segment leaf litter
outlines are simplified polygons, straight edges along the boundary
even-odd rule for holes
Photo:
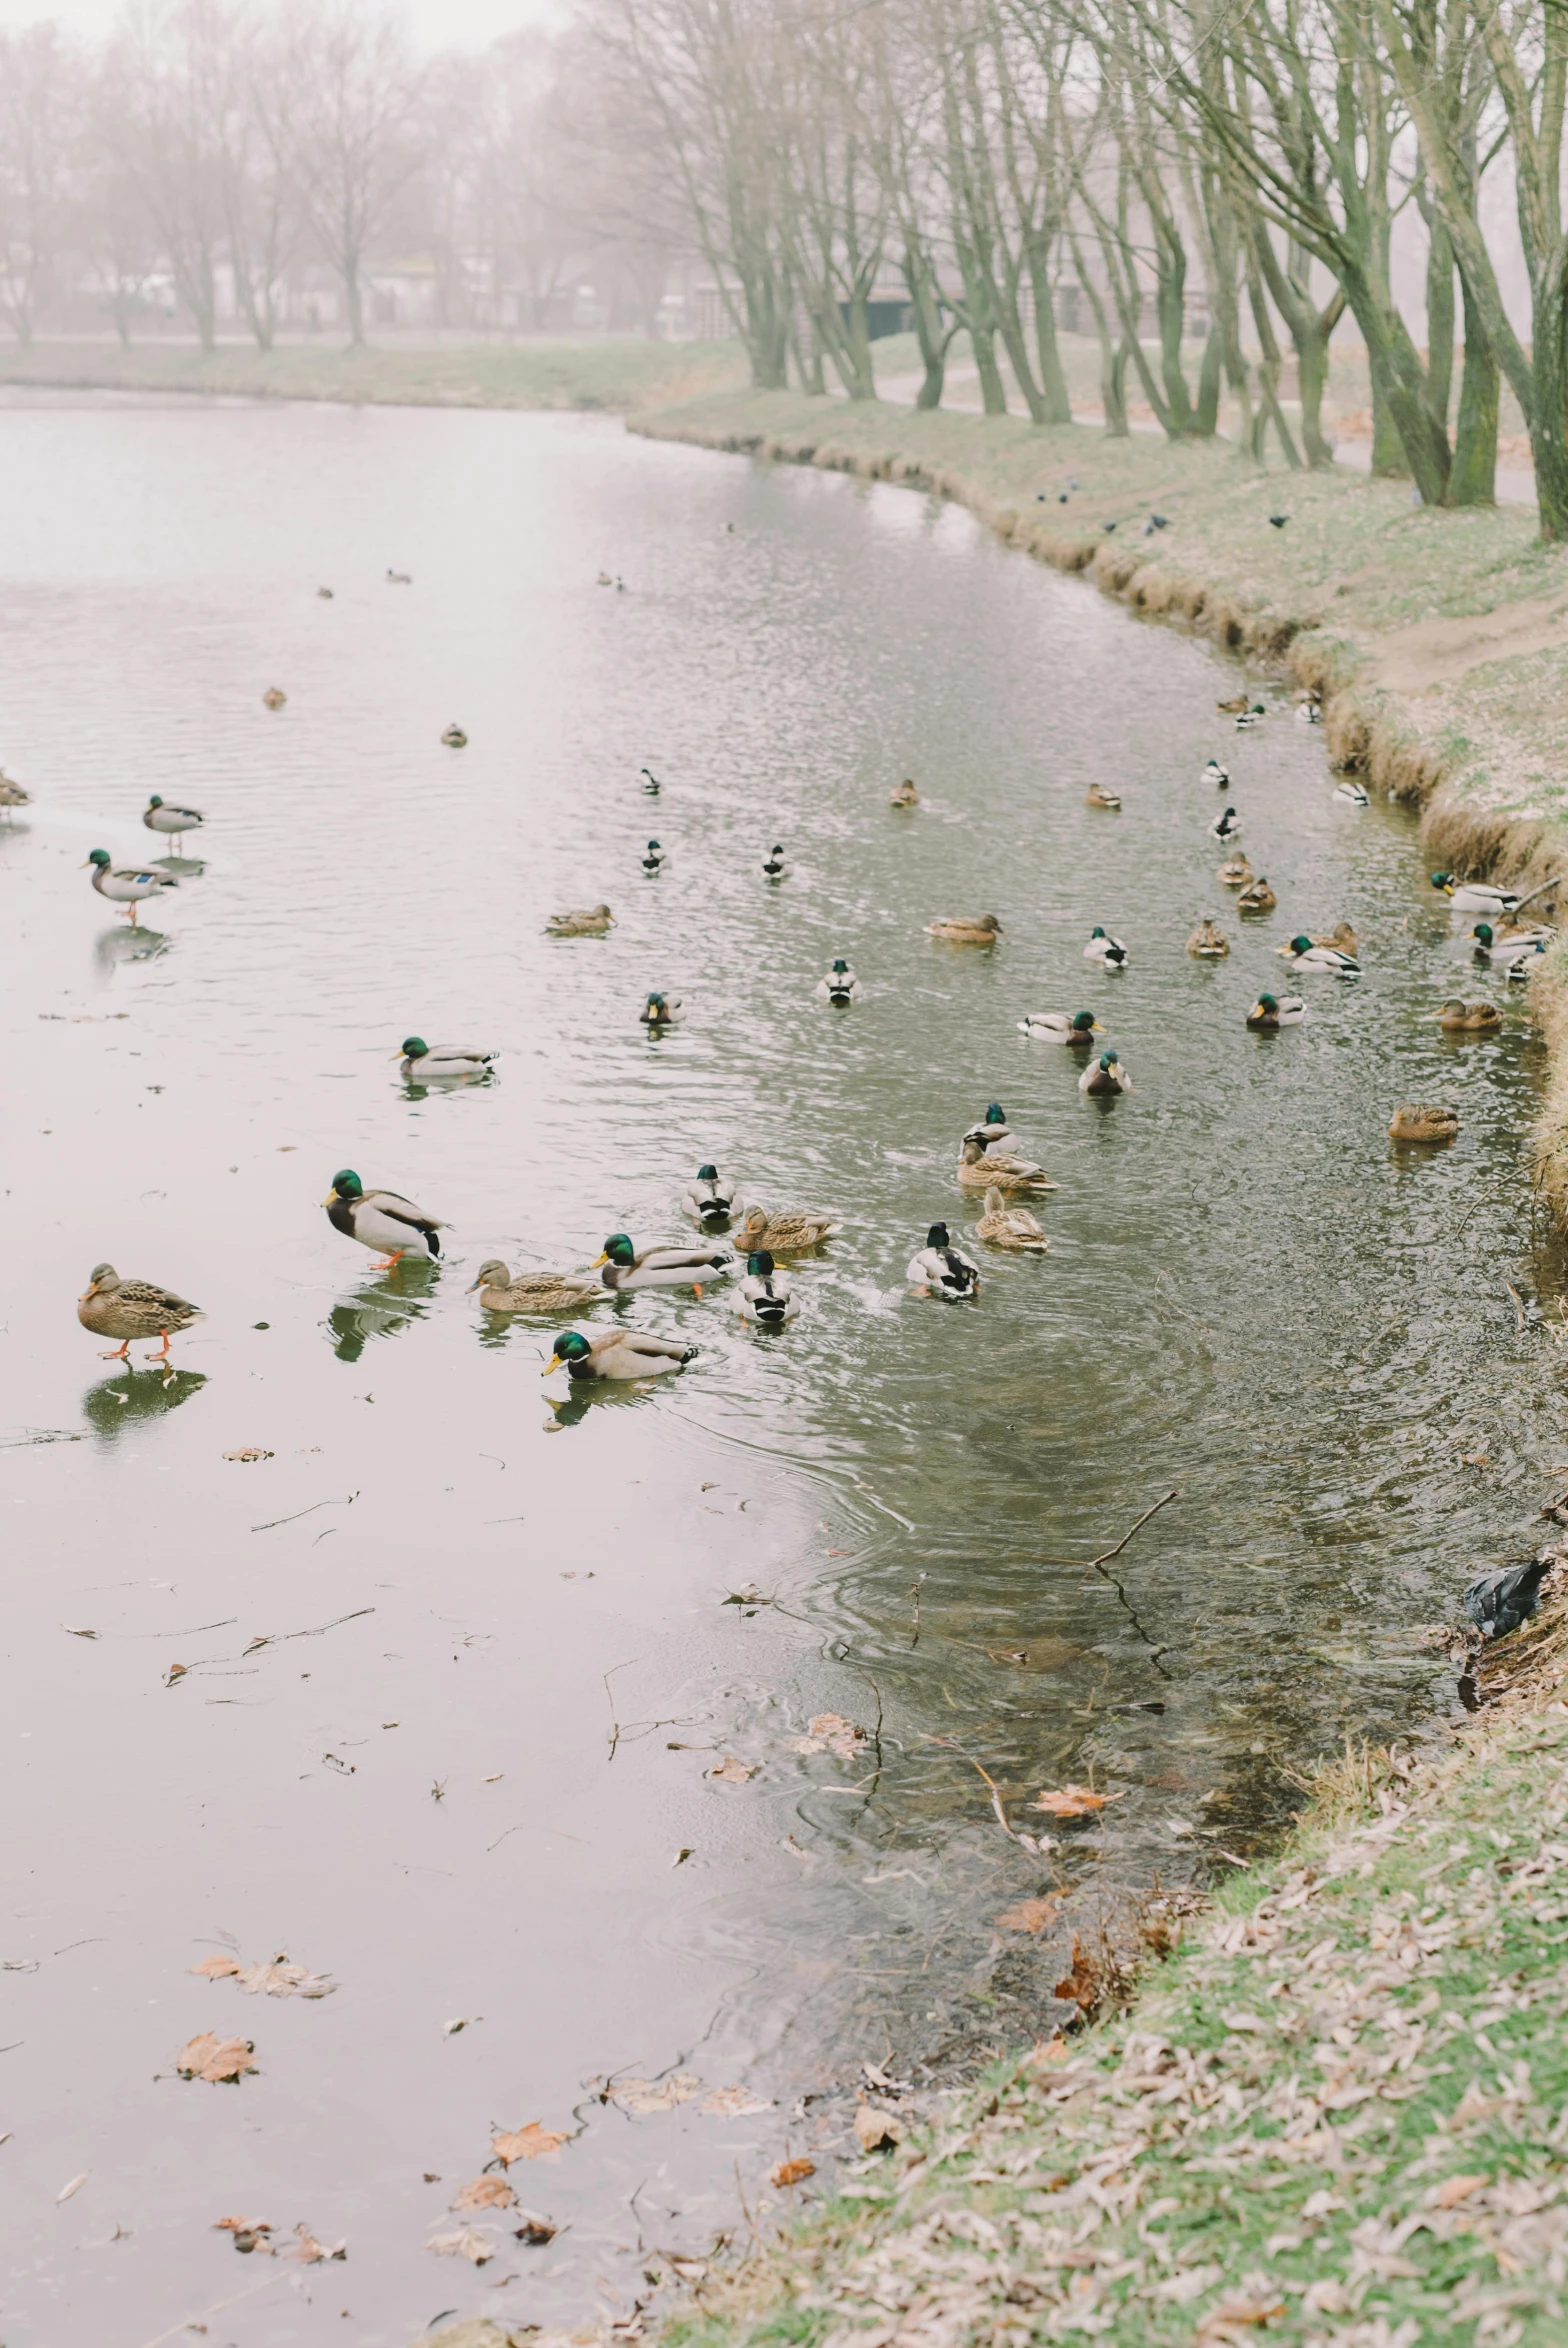
[[[288,1961],[286,1952],[280,1952],[268,1962],[244,1965],[231,1955],[213,1955],[188,1968],[191,1973],[214,1981],[230,1977],[245,1994],[264,1994],[274,1997],[298,1996],[315,2001],[334,1994],[339,1985],[327,1974],[313,1974],[306,1968]]]
[[[531,2121],[519,2129],[492,2133],[493,2154],[506,2166],[522,2160],[554,2158],[569,2140],[567,2133],[547,2130],[537,2121]]]
[[[235,2037],[224,2040],[211,2031],[198,2034],[187,2042],[175,2059],[175,2067],[181,2078],[202,2080],[210,2083],[236,2083],[244,2074],[257,2072],[253,2042]]]
[[[811,1719],[807,1736],[791,1740],[789,1749],[797,1754],[809,1755],[827,1751],[844,1760],[855,1759],[867,1742],[867,1732],[843,1716],[826,1712]]]

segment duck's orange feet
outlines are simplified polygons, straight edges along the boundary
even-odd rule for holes
[[[99,1358],[111,1360],[128,1360],[128,1353],[129,1339],[121,1347],[101,1354]]]
[[[386,1270],[395,1269],[406,1251],[400,1249],[377,1262],[372,1268]]]

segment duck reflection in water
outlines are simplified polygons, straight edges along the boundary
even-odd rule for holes
[[[130,1424],[159,1418],[180,1407],[208,1382],[204,1374],[180,1369],[166,1376],[164,1371],[126,1368],[88,1389],[82,1400],[82,1413],[99,1439],[110,1444],[123,1434]]]
[[[367,1342],[396,1336],[412,1324],[427,1317],[429,1297],[441,1267],[434,1260],[407,1258],[394,1270],[331,1307],[324,1329],[338,1359],[349,1364],[359,1362]]]
[[[120,966],[156,958],[169,948],[171,940],[167,934],[155,932],[144,926],[134,928],[122,927],[100,933],[94,944],[95,957],[100,968],[110,972]]]

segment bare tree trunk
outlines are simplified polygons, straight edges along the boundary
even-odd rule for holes
[[[1500,374],[1497,359],[1488,339],[1478,306],[1464,285],[1464,342],[1454,459],[1449,488],[1450,503],[1457,506],[1494,505],[1499,411]]]

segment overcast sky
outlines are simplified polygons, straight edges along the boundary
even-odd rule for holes
[[[403,0],[403,13],[421,50],[449,46],[478,47],[524,24],[558,21],[568,13],[567,0]],[[49,0],[0,0],[0,24],[14,27],[53,17],[87,38],[101,38],[120,12],[119,0]]]

